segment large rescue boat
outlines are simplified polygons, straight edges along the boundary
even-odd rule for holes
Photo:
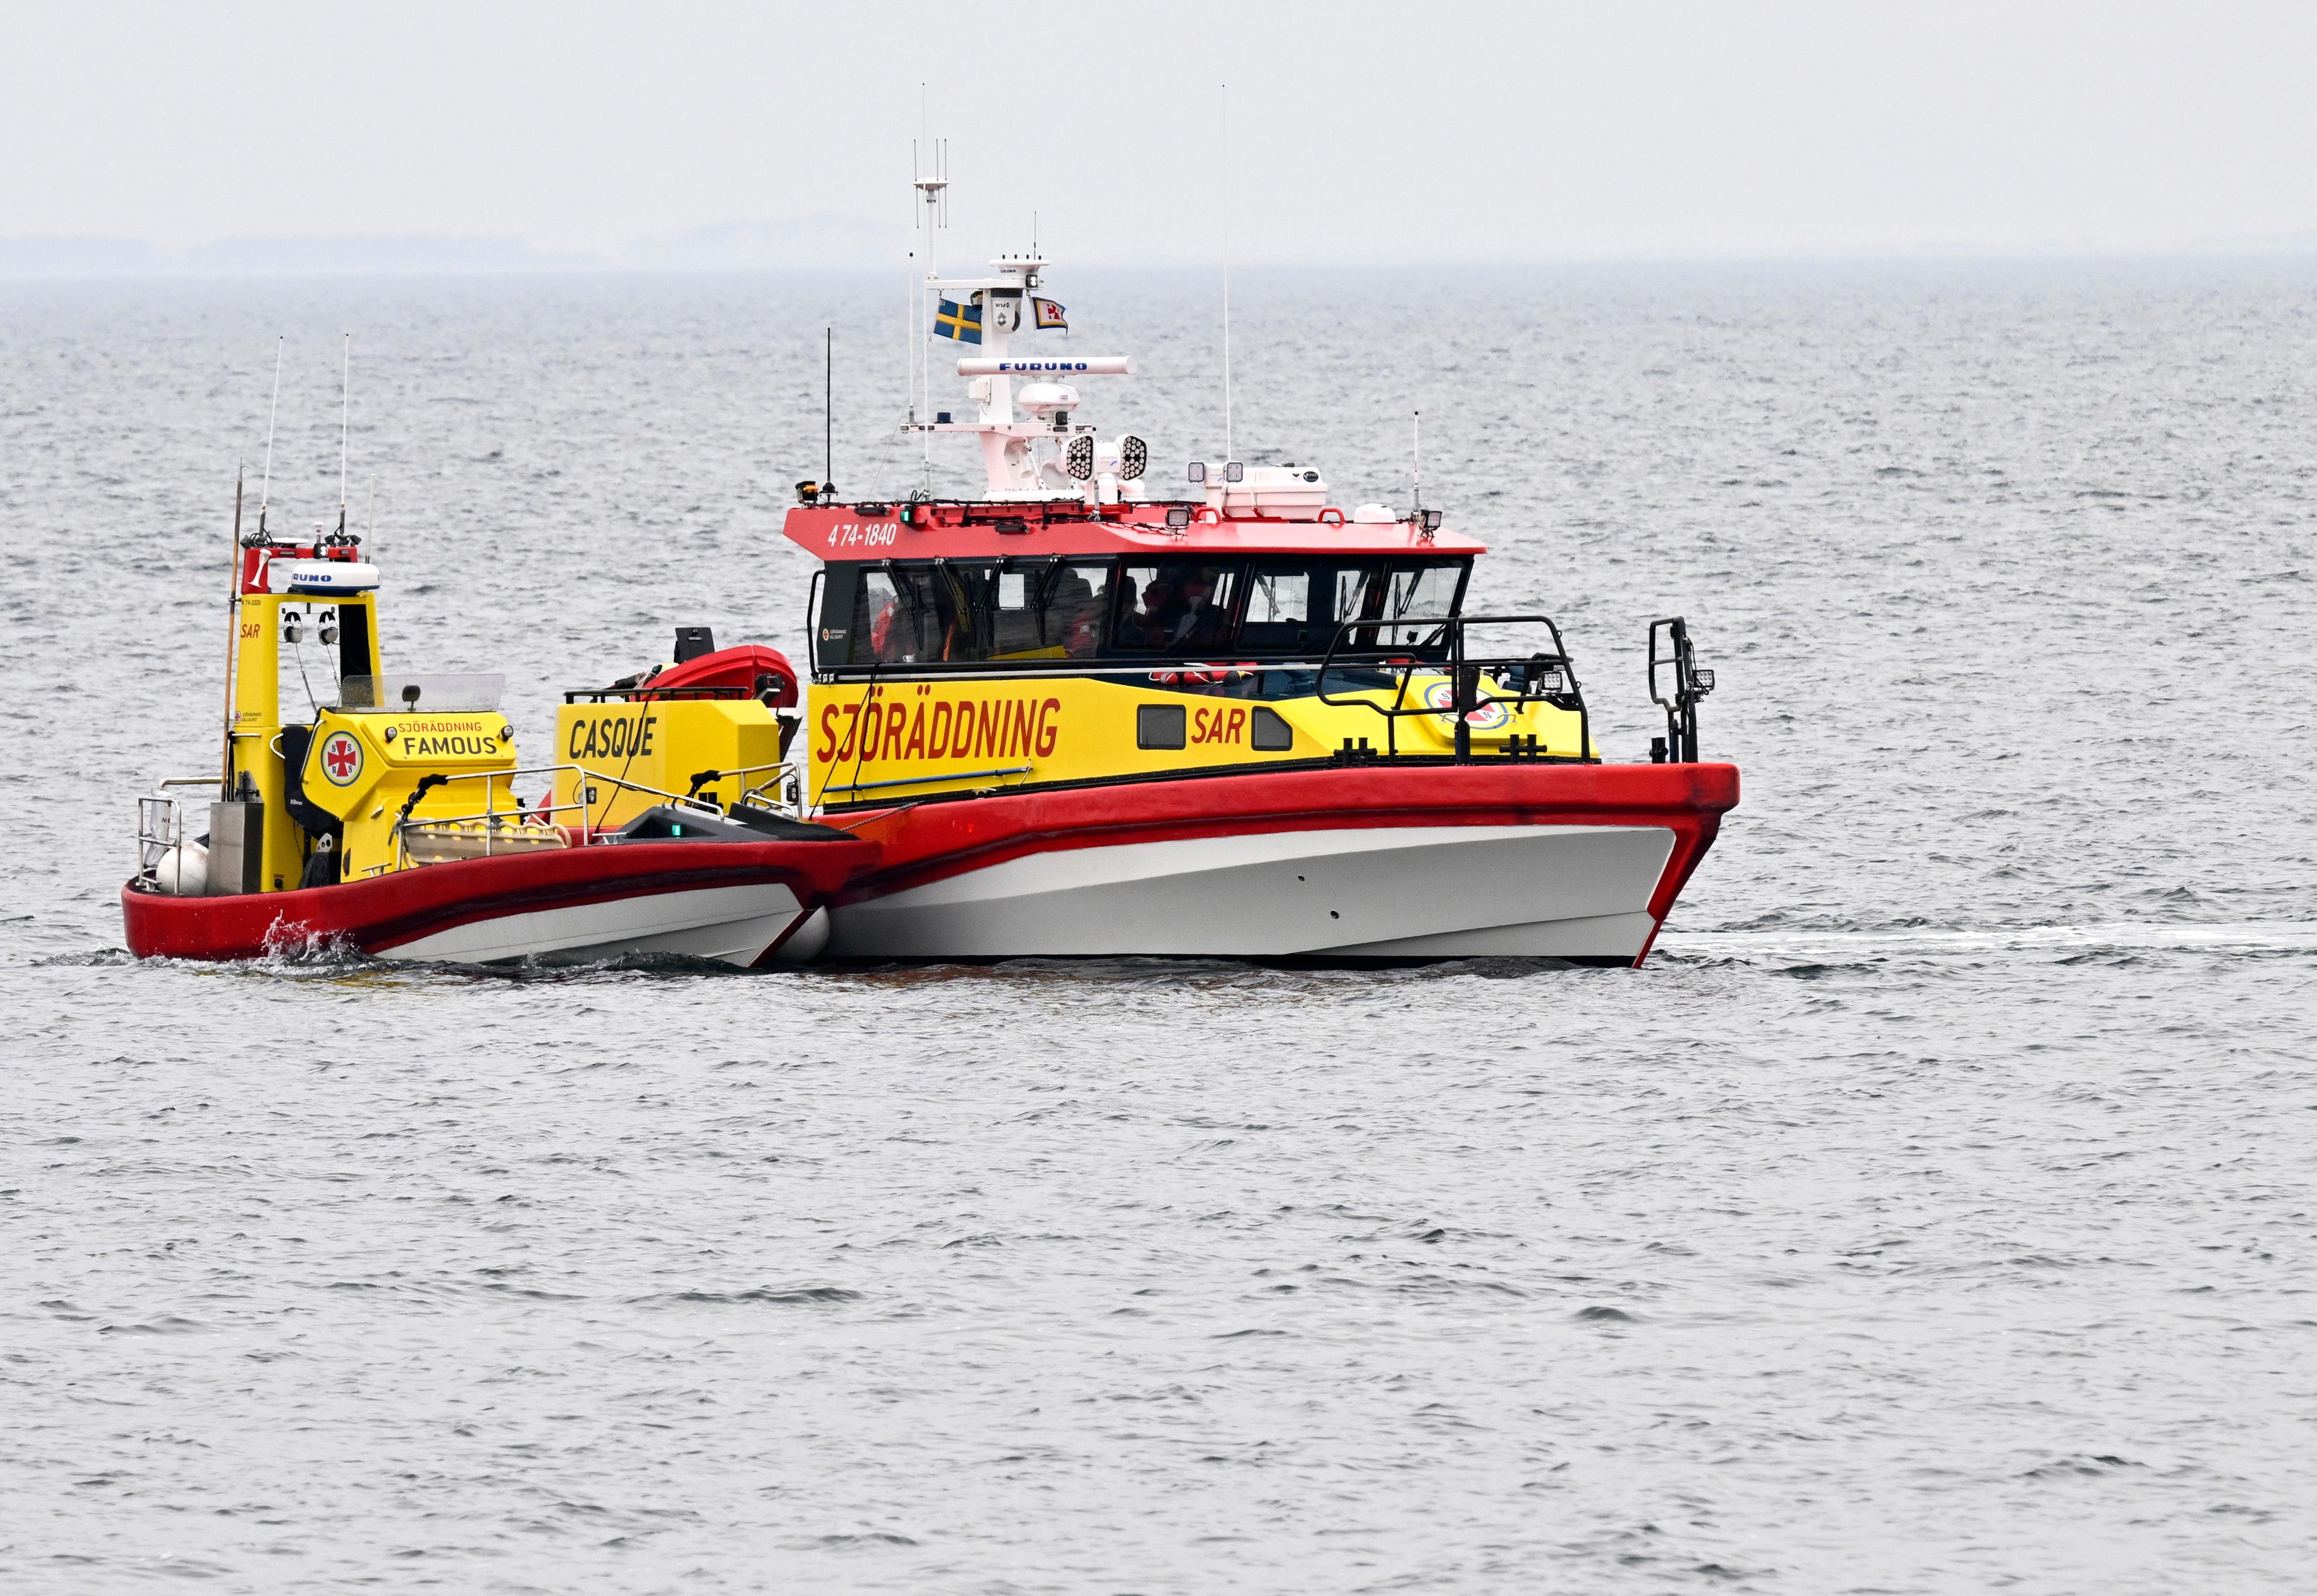
[[[391,959],[477,963],[589,961],[631,955],[678,955],[745,966],[810,957],[823,926],[815,911],[874,857],[874,847],[836,829],[799,821],[783,775],[798,688],[785,659],[760,646],[717,650],[702,628],[679,632],[676,662],[647,677],[566,696],[556,734],[574,758],[526,769],[500,707],[503,677],[389,673],[379,659],[378,570],[344,530],[300,543],[277,543],[262,530],[237,542],[226,731],[219,775],[169,779],[139,804],[139,868],[121,893],[128,946],[136,955],[226,960],[332,946]],[[665,785],[665,755],[693,762],[687,791]],[[285,697],[311,693],[306,717],[294,714]],[[213,802],[189,802],[185,789],[213,789]]]
[[[979,498],[941,498],[926,480],[897,498],[839,499],[821,482],[801,483],[784,533],[822,563],[811,593],[806,790],[810,811],[881,847],[876,865],[832,900],[827,953],[843,960],[967,960],[1094,955],[1215,955],[1343,964],[1499,955],[1638,965],[1740,793],[1735,767],[1698,760],[1695,705],[1712,686],[1678,618],[1652,625],[1648,677],[1668,728],[1645,765],[1603,761],[1572,658],[1550,617],[1498,613],[1471,596],[1481,542],[1447,528],[1438,509],[1334,507],[1319,470],[1226,460],[1192,462],[1188,500],[1150,491],[1146,444],[1081,423],[1080,380],[1132,373],[1126,356],[1021,357],[1008,345],[1067,317],[1042,294],[1047,261],[1001,256],[982,277],[925,279],[926,336],[974,346],[956,363],[971,418],[936,408],[926,383],[908,430],[976,440],[987,484]],[[918,184],[937,209],[940,181]]]

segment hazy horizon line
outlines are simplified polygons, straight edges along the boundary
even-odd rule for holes
[[[865,236],[888,230],[855,218],[816,217],[795,221],[719,223],[666,238],[633,241],[615,253],[552,250],[516,236],[425,233],[246,235],[177,247],[125,235],[41,234],[0,237],[0,281],[25,281],[407,276],[862,274],[907,270],[907,253],[861,248]],[[1512,256],[1241,258],[1230,263],[1237,270],[1500,270],[1583,266],[2253,258],[2317,254],[2317,232],[2134,244],[2056,240],[2035,244],[1954,242],[1764,248],[1601,250]],[[1089,256],[1065,262],[1078,270],[1212,271],[1222,268],[1221,258]]]

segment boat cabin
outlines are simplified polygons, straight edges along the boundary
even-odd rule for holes
[[[787,535],[825,562],[812,596],[808,794],[829,808],[1055,785],[1383,756],[1452,758],[1476,746],[1496,757],[1578,759],[1591,754],[1573,674],[1553,632],[1542,651],[1525,645],[1517,673],[1493,668],[1475,679],[1458,737],[1454,668],[1470,632],[1498,623],[1466,616],[1464,599],[1480,544],[1427,522],[1371,510],[1360,520],[1324,507],[1290,520],[1210,504],[948,501],[800,506],[788,513]]]

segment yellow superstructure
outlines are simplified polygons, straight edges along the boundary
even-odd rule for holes
[[[375,570],[353,560],[352,542],[304,548],[262,543],[247,549],[237,602],[223,801],[210,815],[213,834],[246,829],[219,856],[237,862],[239,876],[212,881],[212,892],[278,892],[380,873],[413,862],[398,844],[397,829],[406,820],[426,824],[496,810],[515,819],[514,797],[505,775],[518,764],[512,727],[496,707],[497,678],[387,675],[380,667]],[[284,668],[293,671],[293,688],[312,696],[302,716],[284,702]],[[371,584],[333,590],[332,580]],[[284,647],[307,652],[285,662]]]
[[[477,815],[503,816],[507,826],[522,820],[509,776],[518,762],[512,727],[497,712],[350,711],[333,707],[318,713],[302,771],[303,799],[341,821],[339,879],[375,874],[409,862],[406,851],[397,848],[396,829],[405,820],[429,823]]]
[[[783,766],[781,725],[771,709],[753,696],[645,696],[628,698],[590,695],[560,706],[556,722],[557,763],[579,768],[558,770],[554,799],[566,820],[583,813],[593,829],[614,829],[665,800],[654,793],[731,804],[748,793],[775,786]]]
[[[256,891],[279,891],[297,887],[306,866],[309,839],[291,815],[285,802],[288,772],[282,740],[285,725],[278,682],[285,630],[291,621],[318,629],[322,613],[335,612],[343,654],[356,654],[363,669],[376,668],[375,593],[348,594],[327,601],[306,595],[244,591],[237,601],[230,729],[227,752],[228,797],[260,804],[260,846],[253,872]]]
[[[1386,686],[1355,686],[1330,678],[1328,692],[1266,697],[1289,673],[1248,668],[1194,668],[1115,676],[1024,675],[1008,677],[917,679],[884,684],[828,680],[815,686],[809,714],[809,798],[828,805],[892,802],[944,793],[1127,777],[1215,767],[1325,759],[1349,747],[1445,755],[1455,748],[1452,684],[1445,674],[1417,672]],[[1473,749],[1498,754],[1516,744],[1541,756],[1575,757],[1580,753],[1580,715],[1546,703],[1498,703],[1519,696],[1516,689],[1481,683],[1469,723]],[[1361,705],[1412,709],[1436,704],[1449,711],[1386,717]],[[1383,672],[1344,672],[1353,681]]]

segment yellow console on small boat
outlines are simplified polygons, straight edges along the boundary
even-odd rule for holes
[[[341,879],[381,872],[396,865],[398,837],[420,863],[468,856],[459,830],[445,824],[455,818],[482,814],[475,829],[505,831],[523,820],[511,782],[518,758],[512,727],[497,708],[502,679],[497,677],[371,677],[342,678],[340,704],[318,710],[298,785],[304,802],[340,822]],[[560,835],[537,825],[523,841],[532,846],[561,846]],[[487,851],[479,834],[470,852]]]

